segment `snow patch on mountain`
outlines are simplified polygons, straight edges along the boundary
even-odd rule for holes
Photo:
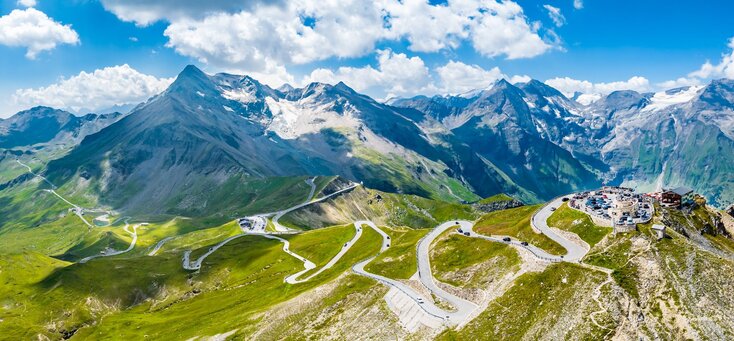
[[[313,100],[313,97],[308,97],[293,101],[285,99],[278,99],[271,97],[266,97],[265,101],[273,115],[272,121],[267,129],[274,132],[284,139],[294,139],[302,135],[310,133],[318,133],[322,128],[345,127],[357,128],[361,122],[353,115],[353,109],[347,108],[342,115],[334,111],[329,103],[320,103]]]
[[[692,87],[674,89],[656,93],[654,95],[650,100],[650,104],[641,110],[643,111],[657,111],[673,105],[685,103],[691,101],[697,94],[699,90],[703,88],[702,86],[690,86]]]
[[[257,101],[257,98],[253,94],[242,88],[235,88],[233,89],[222,89],[222,97],[231,100],[237,101],[244,104],[252,103]]]

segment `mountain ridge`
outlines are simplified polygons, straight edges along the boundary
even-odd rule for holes
[[[547,84],[534,80],[513,84],[503,79],[486,88],[459,95],[418,96],[379,102],[341,82],[334,85],[315,82],[300,88],[273,89],[251,77],[221,73],[209,75],[189,64],[165,91],[138,105],[128,115],[85,139],[67,156],[50,164],[51,177],[63,183],[78,175],[102,177],[102,164],[114,159],[118,175],[130,176],[140,164],[155,158],[157,166],[147,165],[149,172],[156,167],[182,167],[184,173],[216,174],[221,180],[233,174],[259,177],[319,174],[344,176],[383,190],[438,197],[446,186],[460,186],[467,197],[483,197],[506,192],[528,202],[544,201],[559,194],[609,184],[628,185],[650,190],[663,186],[688,185],[711,197],[713,204],[723,205],[734,200],[727,172],[728,157],[718,151],[734,150],[731,141],[734,131],[733,81],[717,79],[706,86],[671,89],[663,92],[644,94],[629,90],[615,91],[588,105],[580,104]],[[712,172],[699,172],[713,161],[717,168]],[[686,136],[707,137],[699,144]],[[702,148],[708,153],[689,153],[694,148]],[[136,177],[143,181],[143,172]]]

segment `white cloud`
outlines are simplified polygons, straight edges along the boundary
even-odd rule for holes
[[[722,55],[722,59],[718,64],[714,65],[709,61],[705,62],[698,70],[691,73],[687,76],[694,78],[706,79],[713,78],[725,78],[734,79],[734,38],[731,38],[727,45],[729,51]]]
[[[729,51],[723,54],[718,64],[714,64],[707,60],[699,69],[694,71],[683,77],[658,83],[657,86],[663,89],[668,89],[687,86],[693,86],[700,85],[712,79],[719,78],[723,78],[734,79],[734,38],[730,38],[727,45]]]
[[[492,84],[498,80],[506,77],[497,66],[487,71],[477,65],[470,65],[455,61],[450,61],[445,65],[437,68],[436,73],[439,78],[441,93],[452,94],[458,94],[467,92],[472,90],[488,88]]]
[[[567,96],[572,96],[576,92],[580,92],[584,94],[600,94],[605,95],[618,90],[632,90],[640,92],[650,91],[652,89],[649,80],[643,77],[635,76],[625,81],[606,82],[598,83],[593,83],[589,81],[573,79],[568,77],[550,79],[545,81],[546,84],[562,92]]]
[[[17,5],[25,7],[35,7],[37,4],[36,0],[18,0],[17,3]]]
[[[275,2],[261,1],[246,2],[215,0],[210,1],[142,0],[103,0],[104,6],[123,20],[135,22],[140,25],[146,25],[158,20],[164,20],[170,23],[164,33],[169,39],[167,46],[176,50],[179,54],[195,58],[201,62],[228,70],[258,71],[267,74],[273,68],[294,64],[304,64],[331,58],[352,58],[373,54],[377,42],[406,40],[411,51],[432,52],[459,47],[464,42],[471,44],[476,51],[486,56],[504,56],[510,59],[534,57],[551,49],[555,43],[543,41],[538,32],[540,25],[529,23],[520,6],[511,1],[485,0],[453,0],[443,4],[431,4],[426,0],[382,0],[372,1],[350,0],[302,0]]]
[[[561,12],[560,8],[552,6],[552,5],[547,4],[543,6],[548,12],[548,14],[550,18],[557,27],[561,27],[562,26],[566,23],[566,19],[565,18]]]
[[[422,59],[416,56],[410,57],[401,53],[395,53],[389,50],[380,50],[378,54],[378,67],[367,66],[361,67],[341,67],[335,70],[321,68],[313,71],[299,85],[304,85],[311,82],[320,82],[334,84],[341,81],[360,92],[364,92],[375,97],[391,98],[396,97],[410,97],[420,94],[424,95],[445,94],[459,94],[478,89],[486,89],[500,79],[509,79],[510,83],[527,82],[531,78],[525,75],[508,77],[497,66],[487,70],[477,65],[471,65],[456,61],[451,61],[432,70],[427,67]]]
[[[4,16],[0,17],[0,44],[15,47],[25,47],[27,50],[26,57],[33,60],[40,52],[53,49],[59,44],[79,44],[79,35],[72,29],[70,25],[63,25],[50,18],[44,13],[33,8],[28,8],[24,10],[17,9]]]
[[[280,6],[263,5],[255,8],[252,12],[244,11],[235,14],[221,13],[208,16],[201,20],[188,19],[175,21],[166,29],[164,34],[169,37],[168,46],[174,48],[178,53],[195,58],[202,62],[225,68],[233,68],[251,71],[256,70],[266,73],[277,66],[291,63],[302,64],[333,57],[344,58],[361,56],[372,52],[375,43],[382,35],[382,13],[369,2],[352,0],[322,3],[318,6],[310,1],[293,2]],[[303,24],[308,18],[318,18],[314,25]]]
[[[588,81],[573,79],[568,77],[548,79],[544,82],[562,92],[567,96],[571,96],[576,92],[580,92],[585,95],[579,98],[579,102],[585,101],[589,102],[597,99],[616,90],[634,90],[640,92],[663,90],[682,87],[702,85],[712,79],[719,78],[723,78],[734,79],[734,38],[731,38],[727,43],[728,51],[722,55],[721,59],[717,64],[707,61],[698,69],[685,76],[674,79],[661,82],[651,85],[648,79],[638,76],[633,77],[626,81],[622,81],[603,83],[593,83]]]
[[[584,5],[583,0],[574,0],[573,3],[574,8],[578,10],[583,9],[584,7]]]
[[[514,75],[509,78],[509,82],[513,84],[520,83],[526,83],[531,81],[533,79],[528,75]]]
[[[464,41],[470,41],[474,49],[484,55],[493,57],[503,55],[510,59],[534,57],[547,51],[552,47],[537,34],[538,27],[530,24],[524,15],[522,7],[511,1],[478,1],[474,0],[458,1],[449,1],[444,5],[432,5],[424,0],[406,0],[402,1],[385,0],[381,2],[383,12],[389,14],[388,26],[385,36],[390,39],[405,38],[409,43],[409,50],[423,52],[434,52],[447,48],[456,48]]]
[[[165,90],[174,78],[160,78],[140,73],[126,64],[96,70],[90,73],[82,72],[77,75],[48,86],[35,89],[18,89],[13,96],[13,100],[17,106],[24,107],[43,105],[59,108],[70,109],[77,112],[82,109],[94,111],[107,108],[117,105],[131,104],[141,102]]]
[[[657,84],[658,87],[664,89],[669,89],[690,86],[700,85],[702,82],[700,79],[691,77],[692,78],[686,77],[681,77],[677,79],[665,81]]]
[[[163,19],[173,20],[185,18],[201,18],[214,13],[226,11],[228,12],[241,10],[250,7],[250,5],[260,2],[258,1],[208,0],[204,1],[200,0],[102,0],[103,7],[124,21],[133,22],[140,26],[146,26]]]
[[[335,83],[342,81],[349,86],[360,92],[378,87],[385,92],[387,97],[404,96],[411,96],[417,93],[434,92],[429,70],[420,57],[410,57],[401,53],[394,53],[389,50],[379,50],[378,55],[378,65],[376,69],[371,66],[359,67],[339,67],[336,72],[328,69],[316,69],[304,79],[303,84],[314,82]]]
[[[542,39],[537,33],[539,27],[538,23],[529,24],[524,15],[521,7],[513,2],[508,1],[500,4],[491,1],[495,6],[479,18],[477,24],[472,30],[471,38],[474,48],[483,55],[491,57],[503,55],[510,59],[528,58],[538,56],[550,50],[553,46]]]

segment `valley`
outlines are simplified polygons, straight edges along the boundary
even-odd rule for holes
[[[565,321],[573,326],[566,335],[601,337],[631,333],[624,316],[619,314],[618,301],[610,301],[610,287],[627,299],[643,302],[635,282],[619,270],[635,263],[634,256],[650,253],[650,246],[633,255],[622,255],[626,263],[598,261],[604,257],[620,257],[615,251],[619,243],[636,243],[645,237],[650,225],[643,225],[633,234],[605,235],[598,245],[591,247],[577,236],[561,231],[569,227],[550,227],[548,221],[554,220],[570,194],[540,206],[520,207],[492,212],[477,220],[451,219],[432,228],[409,248],[400,251],[418,259],[410,279],[390,278],[367,270],[376,259],[390,250],[396,235],[390,227],[382,228],[370,220],[352,220],[342,227],[327,227],[314,230],[297,228],[299,218],[289,218],[289,226],[278,227],[274,220],[317,207],[321,209],[345,203],[356,208],[356,212],[366,218],[375,211],[374,205],[382,205],[376,211],[386,213],[384,202],[390,196],[331,178],[331,183],[316,185],[317,176],[301,180],[306,184],[301,195],[305,200],[285,209],[239,218],[234,222],[238,232],[229,236],[221,235],[210,242],[198,237],[204,243],[187,250],[187,244],[179,240],[187,235],[166,236],[159,241],[151,240],[141,246],[136,244],[140,227],[144,227],[143,237],[151,229],[158,229],[157,224],[137,223],[130,230],[129,217],[121,229],[132,236],[131,244],[124,251],[106,250],[100,254],[84,257],[56,268],[55,273],[37,283],[11,284],[27,292],[38,285],[66,277],[87,267],[106,264],[147,264],[146,259],[165,260],[168,273],[164,291],[153,292],[141,302],[138,297],[129,303],[131,310],[117,308],[109,302],[103,296],[82,324],[72,326],[73,320],[66,318],[56,320],[54,329],[28,330],[23,335],[58,333],[80,338],[111,336],[116,337],[142,335],[137,332],[108,328],[137,315],[179,314],[198,302],[216,300],[219,294],[232,291],[244,297],[263,290],[266,278],[272,288],[265,290],[285,290],[290,293],[277,300],[259,301],[265,311],[303,300],[319,292],[320,288],[356,281],[362,283],[344,296],[332,292],[327,294],[340,302],[363,291],[383,296],[382,300],[370,301],[372,305],[382,305],[387,312],[385,323],[405,337],[462,339],[464,332],[476,336],[476,328],[486,322],[488,311],[495,309],[495,305],[512,304],[506,300],[516,294],[522,282],[534,287],[538,277],[557,272],[565,277],[549,282],[557,286],[572,285],[574,293],[566,299],[577,300],[579,294],[587,293],[586,299],[569,306],[588,310],[588,320]],[[491,270],[502,275],[486,284],[499,292],[477,296],[476,291],[484,289],[444,283],[433,275],[445,265],[434,263],[437,244],[448,236],[467,240],[475,239],[509,248],[510,253],[519,255],[516,265]],[[252,316],[245,325],[233,320],[224,320],[206,327],[210,332],[200,335],[201,329],[175,329],[176,338],[182,335],[201,336],[228,335],[232,337],[252,335],[259,324],[257,311],[244,310],[244,316]],[[507,235],[477,231],[495,231],[494,224],[507,224],[511,219],[493,217],[516,211],[522,216],[528,229],[537,235],[533,241],[543,245],[557,245],[562,252],[547,250],[518,238],[527,235],[503,228],[496,231],[506,231]],[[243,243],[251,246],[249,253],[269,249],[268,256],[250,258],[265,266],[260,268],[240,262],[223,267],[219,263],[236,256]],[[346,320],[323,321],[320,328],[300,330],[314,336],[326,337],[318,331],[334,323],[330,328],[340,328],[342,338],[351,335],[343,324]],[[19,327],[26,318],[24,314],[17,317],[3,315],[2,322]],[[147,280],[138,283],[140,274],[131,277],[130,285],[140,288]],[[255,282],[246,279],[262,271],[270,274]],[[63,295],[67,303],[83,298],[69,292]],[[26,259],[48,259],[54,259],[40,254],[26,253]],[[160,329],[160,325],[143,323],[138,330]],[[60,281],[50,290],[66,292],[66,284]],[[290,264],[273,272],[268,269],[281,261]],[[664,217],[668,209],[657,208],[655,217]],[[560,323],[557,316],[549,320],[542,319],[537,323]],[[73,309],[80,312],[92,308],[88,303]],[[504,196],[484,202],[500,202],[513,199]],[[589,299],[595,302],[583,308],[577,304]],[[496,336],[510,337],[501,330],[495,329]],[[251,304],[254,298],[245,299],[236,304]],[[168,339],[159,331],[151,333],[162,339]],[[106,318],[104,323],[95,319],[97,313]],[[230,272],[236,268],[246,272],[239,275]],[[359,276],[371,282],[361,282],[351,276]],[[673,240],[680,239],[676,231],[671,231]],[[311,245],[299,241],[307,236],[310,241]],[[160,283],[156,274],[149,283]],[[343,243],[323,242],[324,240],[343,240]],[[155,307],[179,307],[172,311]],[[195,250],[199,255],[194,261],[190,260]],[[560,295],[562,289],[553,287],[552,291]],[[635,331],[636,335],[646,335],[643,329]],[[532,330],[525,330],[521,335],[532,335]],[[376,195],[382,198],[380,203],[374,203]],[[496,314],[492,323],[509,323],[497,320]],[[520,325],[506,329],[519,331]],[[675,309],[685,308],[679,301]],[[510,314],[506,318],[511,320],[517,316]],[[292,293],[287,287],[299,288]],[[308,314],[308,309],[302,308],[302,314]],[[493,262],[491,257],[483,262]],[[181,290],[192,285],[193,289]],[[713,332],[706,329],[697,332]],[[420,215],[428,212],[416,211]]]

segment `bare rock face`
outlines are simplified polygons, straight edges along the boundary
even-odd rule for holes
[[[513,199],[514,200],[500,201],[480,204],[478,203],[471,205],[476,209],[482,212],[487,213],[506,209],[519,207],[525,205],[521,202]]]
[[[734,205],[731,205],[726,211],[730,216],[734,217]]]

